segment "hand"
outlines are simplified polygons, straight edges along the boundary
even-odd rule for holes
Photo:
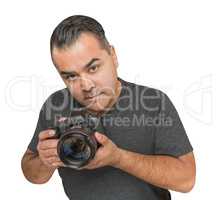
[[[111,166],[115,167],[120,161],[121,153],[120,147],[119,149],[109,138],[104,135],[97,132],[96,131],[95,136],[99,144],[100,143],[102,145],[97,151],[94,158],[85,166],[78,169],[94,169],[105,166]]]
[[[44,163],[43,164],[50,168],[56,168],[64,165],[58,157],[57,148],[58,139],[51,139],[54,137],[55,133],[55,131],[51,129],[50,129],[40,132],[39,137],[39,141],[37,147],[37,148],[39,155],[40,160]]]

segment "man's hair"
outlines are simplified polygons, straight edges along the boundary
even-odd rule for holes
[[[79,15],[75,15],[69,17],[65,19],[60,23],[58,25],[54,30],[51,37],[50,42],[50,46],[51,54],[54,47],[57,48],[62,49],[70,47],[79,37],[82,33],[90,33],[94,35],[99,42],[102,48],[103,48],[108,51],[109,54],[110,52],[110,46],[108,41],[106,38],[104,30],[102,26],[99,22],[92,18],[87,16]]]

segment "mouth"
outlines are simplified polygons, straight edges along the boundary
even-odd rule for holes
[[[88,96],[83,99],[87,100],[92,100],[101,95],[101,93],[98,94],[93,96]]]

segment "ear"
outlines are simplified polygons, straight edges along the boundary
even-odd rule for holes
[[[112,59],[116,67],[117,68],[119,64],[118,63],[117,55],[116,54],[114,46],[110,45],[110,50]]]

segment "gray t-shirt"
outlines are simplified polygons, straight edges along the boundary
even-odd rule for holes
[[[110,111],[101,116],[101,122],[103,129],[102,133],[106,135],[119,147],[134,152],[146,155],[166,155],[178,157],[194,150],[193,149],[186,134],[186,132],[175,108],[166,94],[159,90],[127,82],[119,78],[122,85],[121,93],[117,101]],[[121,170],[111,167],[104,167],[92,170],[75,170],[70,168],[62,167],[58,168],[59,175],[61,177],[65,192],[69,199],[74,200],[165,200],[171,200],[170,191],[157,187],[135,177]],[[61,117],[68,117],[75,109],[83,107],[76,100],[72,98],[67,88],[56,92],[49,97],[44,104],[40,112],[38,123],[33,137],[28,147],[34,152],[38,152],[36,148],[38,141],[38,136],[39,132],[55,125],[57,120]]]

